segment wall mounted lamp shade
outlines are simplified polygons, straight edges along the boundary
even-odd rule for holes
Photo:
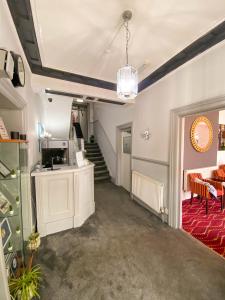
[[[128,63],[128,46],[130,38],[130,32],[128,26],[128,22],[131,20],[132,16],[132,12],[128,10],[124,11],[122,16],[123,18],[123,26],[125,27],[126,33],[126,65],[118,70],[117,75],[117,94],[119,99],[124,100],[129,100],[133,99],[137,96],[138,90],[138,74],[137,70]]]
[[[119,69],[117,73],[117,94],[119,98],[119,99],[124,100],[134,99],[137,95],[138,91],[138,77],[137,70],[131,66],[127,65]]]

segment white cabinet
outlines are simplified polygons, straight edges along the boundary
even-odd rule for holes
[[[93,166],[91,163],[88,167],[69,169],[57,171],[41,172],[37,173],[37,172],[32,173],[32,176],[35,176],[36,195],[37,213],[37,224],[40,235],[43,236],[71,228],[81,226],[90,215],[94,213],[95,209],[94,200],[94,183]]]
[[[72,217],[73,217],[73,173],[65,173],[67,174],[62,174],[46,176],[41,178],[42,189],[41,190],[42,194],[41,197],[45,202],[41,204],[46,207],[43,213],[43,217],[44,221],[48,223],[51,222]]]
[[[95,211],[94,198],[94,177],[93,172],[91,172],[87,169],[88,170],[83,170],[74,176],[74,183],[76,198],[81,200],[75,202],[74,219],[74,227],[78,227],[82,225],[89,216]]]

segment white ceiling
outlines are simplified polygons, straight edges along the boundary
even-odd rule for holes
[[[43,66],[115,82],[118,68],[125,64],[125,33],[123,29],[117,34],[122,21],[121,15],[124,10],[129,9],[133,11],[133,17],[130,23],[131,38],[129,50],[130,63],[139,70],[139,80],[141,80],[199,37],[225,19],[225,0],[62,0],[31,0],[34,21]]]

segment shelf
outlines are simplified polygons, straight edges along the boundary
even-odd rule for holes
[[[19,177],[20,179],[20,177],[18,174],[17,177],[4,177],[6,178],[2,177],[1,176],[0,181],[12,181],[17,179],[17,181]]]
[[[26,140],[12,139],[0,139],[0,143],[28,143],[28,141]]]
[[[21,140],[17,140],[7,139],[9,140],[0,139],[0,156],[2,161],[12,173],[14,170],[16,177],[11,177],[10,173],[7,177],[0,175],[0,190],[3,195],[3,201],[5,197],[9,201],[8,206],[11,205],[7,209],[8,211],[4,214],[0,212],[0,221],[5,218],[8,220],[9,226],[11,230],[11,234],[10,238],[4,248],[4,252],[6,261],[10,266],[11,259],[17,252],[21,254],[23,260],[24,254],[23,225],[22,214],[22,208],[23,196],[26,197],[26,191],[28,174],[27,169],[27,145],[28,141]],[[10,243],[13,247],[11,252],[9,247]],[[21,172],[21,168],[25,169]],[[9,213],[13,210],[13,214]]]
[[[1,213],[0,214],[0,220],[5,218],[9,218],[18,217],[21,215],[17,212],[18,213],[14,213],[11,215],[8,211],[5,215]]]

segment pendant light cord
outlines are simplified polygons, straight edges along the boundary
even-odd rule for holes
[[[128,25],[128,21],[124,21],[124,24],[123,24],[125,28],[126,32],[126,65],[128,65],[128,46],[130,38],[130,33]]]

